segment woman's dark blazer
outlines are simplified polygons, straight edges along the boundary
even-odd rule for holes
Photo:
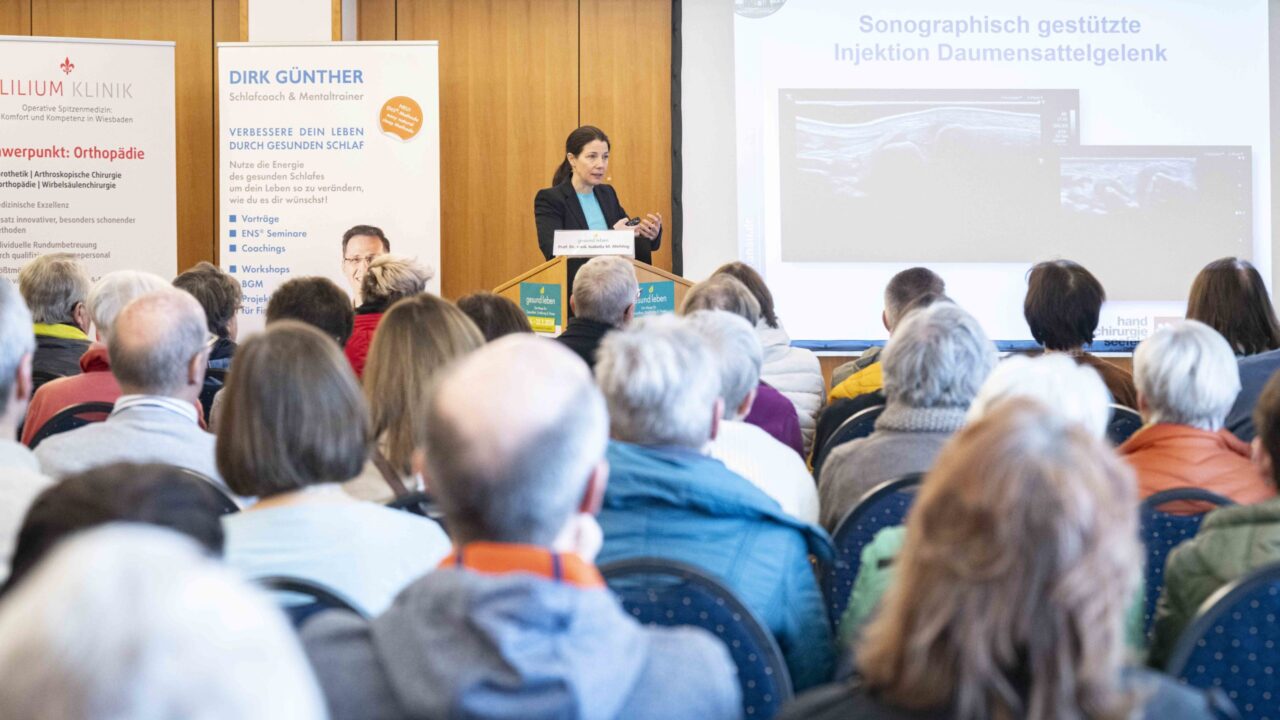
[[[535,218],[539,245],[545,259],[551,260],[553,251],[555,230],[588,230],[587,221],[570,180],[556,186],[539,190],[534,200]],[[609,229],[628,215],[619,203],[616,192],[609,184],[595,185],[593,191]],[[651,265],[652,252],[657,250],[661,243],[661,231],[658,236],[651,241],[637,234],[635,241],[635,259]]]

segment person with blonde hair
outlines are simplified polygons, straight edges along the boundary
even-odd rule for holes
[[[920,490],[907,522],[906,542],[898,562],[898,576],[855,650],[860,683],[831,685],[800,698],[780,715],[784,720],[842,718],[873,720],[914,717],[955,719],[1022,718],[1029,720],[1095,720],[1140,717],[1164,720],[1215,717],[1209,696],[1151,672],[1125,668],[1124,617],[1141,576],[1142,554],[1137,531],[1136,496],[1132,472],[1092,433],[1034,400],[1017,397],[960,431],[946,446]]]
[[[374,334],[385,312],[398,300],[424,292],[427,284],[434,276],[434,270],[414,259],[395,255],[383,254],[373,259],[363,275],[360,295],[362,301],[355,311],[353,330],[344,347],[344,351],[357,377],[361,377]]]
[[[420,294],[399,301],[387,312],[374,337],[362,381],[364,393],[370,407],[374,445],[370,452],[371,460],[359,477],[344,484],[344,490],[358,498],[383,503],[406,493],[423,490],[421,478],[410,468],[416,440],[422,433],[426,412],[426,397],[442,370],[455,360],[481,347],[485,339],[471,320],[451,302],[430,294]]]
[[[337,590],[371,615],[384,611],[402,588],[434,567],[449,550],[449,540],[439,525],[427,518],[353,499],[339,485],[357,476],[368,458],[370,439],[368,410],[358,386],[335,343],[316,328],[296,321],[282,319],[240,345],[228,380],[216,453],[218,467],[235,493],[259,498],[251,507],[224,518],[226,562],[250,578],[284,575],[315,581]]]

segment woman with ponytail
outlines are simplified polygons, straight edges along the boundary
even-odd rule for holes
[[[574,130],[566,140],[565,159],[555,171],[551,187],[539,190],[535,198],[535,217],[539,244],[545,258],[551,260],[555,230],[635,230],[635,259],[651,264],[652,252],[658,249],[661,241],[662,219],[659,214],[649,213],[635,226],[628,226],[629,217],[620,204],[613,188],[607,184],[610,141],[603,131],[593,126],[583,126]]]

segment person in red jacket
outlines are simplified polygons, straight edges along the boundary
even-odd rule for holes
[[[1228,498],[1240,504],[1252,504],[1273,497],[1277,492],[1250,460],[1250,447],[1223,428],[1224,419],[1241,387],[1236,361],[1229,343],[1211,327],[1190,319],[1161,329],[1140,344],[1133,357],[1139,409],[1146,424],[1118,449],[1137,474],[1140,497],[1145,498],[1162,491],[1189,487],[1200,488]],[[1194,503],[1172,503],[1162,508],[1169,512],[1195,513],[1205,509]]]
[[[365,362],[376,329],[384,313],[398,300],[423,292],[427,282],[434,276],[434,271],[413,259],[390,255],[381,255],[373,260],[363,278],[361,287],[362,303],[355,311],[353,330],[344,350],[358,378],[362,375]]]

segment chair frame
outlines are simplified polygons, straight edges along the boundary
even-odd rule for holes
[[[1175,678],[1179,678],[1197,647],[1198,642],[1224,615],[1232,610],[1241,597],[1249,595],[1261,586],[1280,582],[1280,562],[1275,562],[1258,568],[1217,590],[1202,603],[1193,619],[1181,633],[1165,666],[1165,672]]]
[[[663,575],[684,581],[701,584],[723,599],[726,609],[741,616],[741,626],[758,644],[773,670],[773,675],[777,680],[777,704],[781,708],[794,697],[794,689],[783,653],[775,638],[755,613],[742,603],[740,599],[719,580],[700,569],[688,564],[657,557],[648,556],[619,560],[603,565],[598,568],[605,580],[630,578],[639,575]]]
[[[1126,413],[1131,413],[1138,418],[1139,424],[1139,431],[1142,426],[1142,420],[1141,415],[1136,409],[1123,405],[1115,403],[1109,403],[1108,407],[1111,411],[1111,417],[1108,419],[1106,436],[1109,441],[1111,440],[1110,431],[1112,424],[1116,419],[1116,411],[1122,411]],[[1129,437],[1137,433],[1136,429]],[[1123,443],[1116,443],[1117,446]]]
[[[831,452],[842,445],[867,435],[839,440],[841,433],[855,421],[866,415],[874,413],[878,416],[885,408],[884,403],[864,408],[843,421],[831,434],[822,448],[815,450],[813,469],[814,478],[818,478],[822,467]]]
[[[829,610],[834,611],[831,597],[825,597],[827,591],[834,583],[833,575],[839,558],[843,540],[860,516],[865,514],[874,501],[878,501],[884,497],[913,488],[918,488],[924,478],[925,473],[912,473],[880,483],[866,492],[840,520],[831,536],[835,554],[831,562],[823,568],[821,580],[825,600]],[[848,604],[848,596],[842,599],[841,611],[830,618],[833,626],[837,626]],[[867,546],[863,546],[851,561],[856,564],[861,563],[861,550]]]
[[[1202,502],[1214,504],[1220,508],[1237,504],[1229,498],[1196,487],[1186,487],[1167,490],[1151,495],[1139,505],[1139,520],[1140,540],[1143,546],[1144,561],[1150,554],[1145,523],[1148,513],[1159,515],[1173,515],[1159,510],[1160,506],[1174,502]],[[1154,622],[1155,606],[1150,595],[1154,590],[1156,600],[1163,591],[1163,572],[1165,568],[1160,568],[1162,582],[1158,588],[1149,582],[1151,570],[1148,566],[1143,575],[1145,584],[1143,601],[1144,629],[1149,634]],[[1178,546],[1174,545],[1165,553],[1164,558],[1167,564],[1168,555]],[[1213,510],[1199,514],[1202,523],[1205,515]],[[1178,515],[1179,518],[1195,517]]]
[[[206,483],[211,491],[215,493],[221,505],[219,510],[222,515],[227,515],[239,512],[241,508],[234,498],[221,488],[222,487],[211,478],[191,468],[179,466],[172,466],[182,475]]]
[[[42,441],[59,434],[62,432],[52,432],[46,433],[45,430],[58,422],[82,413],[93,413],[104,412],[109,416],[114,409],[114,402],[90,401],[66,406],[47,419],[36,431],[32,438],[30,448],[35,449]],[[102,421],[85,421],[85,425]]]
[[[1146,498],[1140,505],[1140,512],[1150,511],[1160,513],[1159,507],[1172,502],[1205,502],[1214,504],[1220,507],[1232,506],[1238,504],[1229,498],[1200,488],[1187,487],[1185,488],[1176,488],[1159,492]]]
[[[394,498],[386,503],[385,507],[406,512],[440,522],[443,520],[444,513],[432,497],[423,491],[414,491],[402,496]]]
[[[315,581],[300,577],[284,575],[273,575],[253,579],[253,583],[269,591],[291,593],[308,596],[315,603],[322,605],[327,609],[347,610],[367,620],[373,616],[363,608],[341,592]]]

